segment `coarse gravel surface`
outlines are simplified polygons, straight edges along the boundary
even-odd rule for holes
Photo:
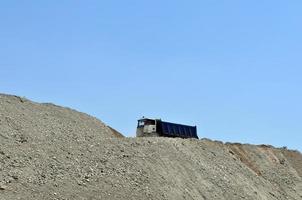
[[[20,97],[1,94],[0,99],[0,200],[31,199],[69,200],[76,199],[175,199],[225,200],[236,199],[263,200],[282,200],[287,199],[302,200],[302,156],[300,152],[265,145],[257,146],[256,145],[223,143],[206,139],[188,139],[155,137],[151,138],[126,138],[116,131],[95,118],[83,113],[51,104],[40,104]]]

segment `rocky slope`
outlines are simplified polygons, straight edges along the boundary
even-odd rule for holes
[[[287,199],[302,200],[302,156],[299,152],[265,146],[234,144],[225,144],[208,140],[160,138],[124,138],[117,132],[98,120],[85,114],[50,104],[40,104],[18,97],[6,95],[0,95],[0,199],[126,199],[252,199],[282,200]]]

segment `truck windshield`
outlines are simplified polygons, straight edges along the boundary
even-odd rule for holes
[[[140,127],[144,126],[145,122],[142,120],[141,119],[138,123],[138,127]]]
[[[147,119],[143,119],[145,120],[139,120],[138,123],[138,127],[141,127],[149,125],[155,125],[155,120]]]

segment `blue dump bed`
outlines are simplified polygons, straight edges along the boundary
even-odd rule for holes
[[[161,128],[160,127],[162,136],[173,137],[190,138],[197,138],[198,140],[197,131],[197,127],[195,126],[191,126],[178,124],[167,122],[162,121],[160,122]]]

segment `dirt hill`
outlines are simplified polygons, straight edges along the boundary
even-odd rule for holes
[[[95,118],[73,110],[49,104],[38,104],[17,96],[0,95],[0,199],[56,199],[60,200],[67,199],[195,199],[205,200],[226,199],[277,200],[291,199],[302,200],[302,156],[299,152],[265,146],[234,144],[225,144],[208,140],[160,138],[124,138],[116,131]]]

